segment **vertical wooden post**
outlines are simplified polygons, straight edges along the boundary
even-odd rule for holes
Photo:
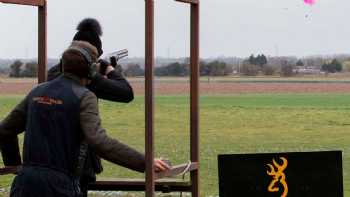
[[[145,0],[145,34],[145,88],[145,134],[146,168],[146,187],[145,189],[146,193],[146,197],[153,197],[154,195],[155,186],[154,179],[155,181],[154,166],[154,129],[153,125],[154,121],[154,107],[153,91],[154,89],[153,82],[154,56],[154,0]]]
[[[191,171],[192,195],[194,197],[200,197],[199,182],[199,167],[200,169],[199,162],[199,34],[200,36],[199,19],[200,5],[198,1],[198,3],[192,3],[191,6],[191,54],[190,58],[191,68],[191,75],[190,84],[191,82],[190,99],[191,106],[190,115],[190,120],[191,124],[190,129],[191,133],[190,137],[191,147],[191,162],[198,162],[198,169],[194,171]]]
[[[46,0],[45,0],[43,5],[38,7],[38,83],[42,83],[46,81],[46,77],[47,59],[47,4]]]

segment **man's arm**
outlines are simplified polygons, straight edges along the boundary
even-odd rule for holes
[[[98,98],[111,101],[128,103],[132,101],[134,98],[133,90],[128,81],[119,73],[114,70],[107,73],[107,78],[99,74],[93,79],[91,83],[88,87]],[[48,72],[48,81],[52,80],[58,77],[61,73],[59,64],[50,69]]]
[[[143,172],[145,171],[145,158],[143,154],[124,144],[118,141],[107,136],[106,132],[101,126],[101,121],[99,116],[97,100],[96,96],[92,92],[88,92],[83,96],[81,100],[80,111],[80,123],[83,133],[85,139],[88,144],[103,158],[109,161],[136,171]]]
[[[27,97],[19,103],[10,113],[0,124],[0,147],[3,159],[5,166],[16,166],[21,164],[21,160],[19,147],[17,135],[25,130],[26,122]]]
[[[87,87],[93,92],[94,92],[97,97],[102,99],[119,102],[127,103],[131,102],[134,98],[133,90],[128,81],[123,77],[121,73],[117,73],[114,69],[107,74],[107,78],[103,77],[101,74],[97,74],[97,75]]]

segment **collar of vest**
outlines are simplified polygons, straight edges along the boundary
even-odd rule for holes
[[[69,73],[65,73],[62,75],[66,78],[70,79],[79,84],[80,84],[80,78],[77,76],[73,74]]]

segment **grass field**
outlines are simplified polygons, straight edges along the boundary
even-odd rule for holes
[[[202,96],[200,100],[201,110],[200,128],[201,134],[201,189],[203,196],[218,195],[218,181],[217,154],[294,151],[344,150],[344,176],[345,196],[350,197],[350,179],[349,175],[350,165],[350,104],[349,100],[350,94],[241,94],[235,95]],[[156,149],[157,155],[171,159],[173,164],[188,162],[189,156],[189,98],[185,96],[158,96],[156,100],[155,129],[156,133]],[[138,97],[130,104],[120,104],[100,101],[100,110],[103,120],[103,124],[109,134],[138,149],[143,151],[144,143],[144,112],[143,97]],[[125,170],[109,163],[104,163],[105,171],[100,177],[139,177],[144,175]],[[19,102],[21,96],[0,96],[0,120],[4,117],[15,104]],[[10,185],[11,177],[0,177],[0,188]]]

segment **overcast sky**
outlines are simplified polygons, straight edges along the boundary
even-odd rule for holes
[[[318,0],[314,6],[305,5],[302,0],[201,0],[201,57],[232,56],[246,57],[253,53],[264,53],[268,55],[289,55],[302,56],[322,54],[350,53],[350,25],[346,22],[350,17],[350,0]],[[118,49],[128,48],[130,56],[144,56],[144,0],[48,0],[48,56],[54,58],[58,58],[63,50],[68,46],[75,32],[75,28],[78,22],[85,17],[96,17],[102,25],[104,30],[103,41],[104,52],[112,52]],[[37,56],[37,8],[0,4],[0,21],[2,25],[0,29],[0,58],[13,58],[17,57],[28,58]],[[189,55],[189,6],[172,0],[155,0],[156,6],[156,26],[156,56],[184,57]]]

